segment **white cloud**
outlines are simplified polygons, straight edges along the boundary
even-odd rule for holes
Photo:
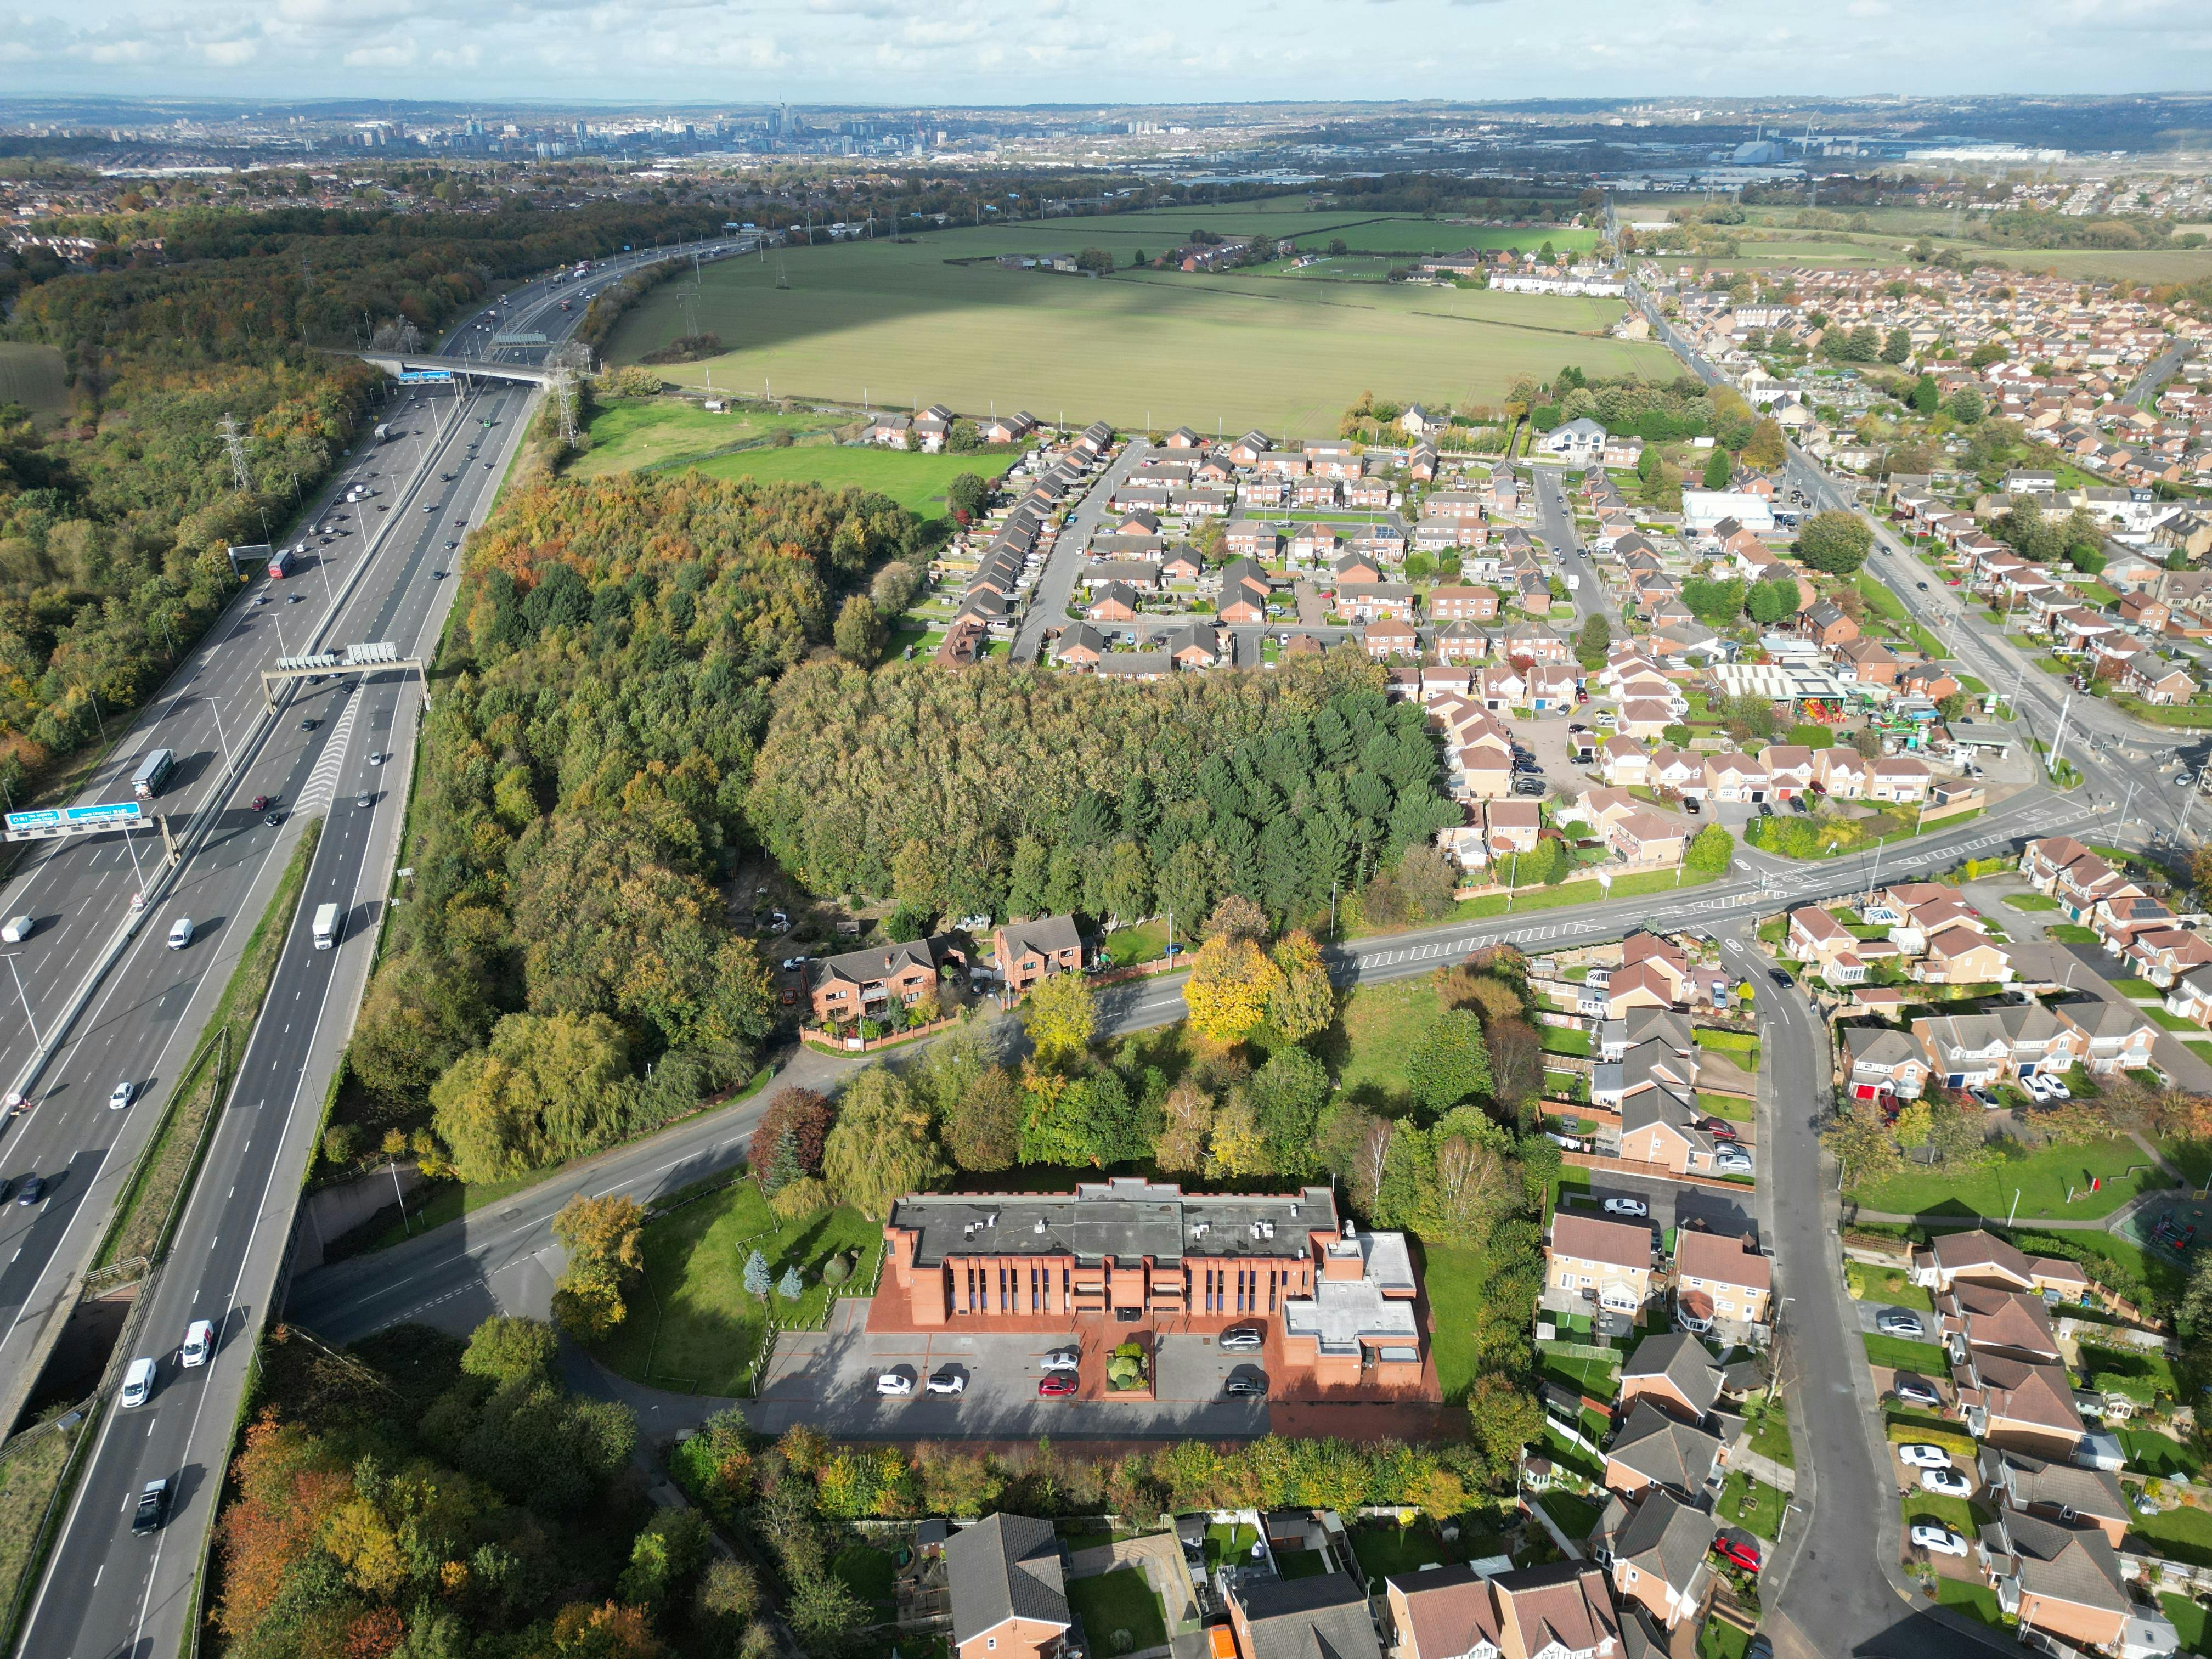
[[[253,61],[259,54],[259,43],[250,40],[230,40],[201,44],[197,49],[206,61],[219,67],[237,67]]]

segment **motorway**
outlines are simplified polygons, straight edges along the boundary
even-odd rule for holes
[[[24,1630],[23,1652],[82,1656],[177,1650],[247,1370],[283,1259],[329,1078],[359,1005],[400,831],[422,687],[410,675],[293,686],[289,699],[224,795],[273,794],[289,814],[272,834],[251,811],[230,809],[179,873],[177,890],[110,972],[94,1006],[42,1076],[34,1109],[9,1140],[10,1173],[42,1137],[35,1168],[65,1176],[44,1207],[3,1212],[21,1235],[0,1285],[1,1364],[28,1358],[39,1329],[66,1310],[138,1145],[159,1119],[167,1074],[188,1050],[307,821],[327,817],[271,989],[164,1265],[140,1289],[143,1322],[134,1351],[159,1359],[161,1380],[149,1405],[126,1413],[109,1402]],[[371,452],[390,526],[350,594],[340,593],[325,641],[392,641],[404,655],[434,652],[452,592],[447,550],[488,507],[523,436],[530,392],[495,382],[475,393],[427,394],[404,411],[409,440]],[[278,653],[283,606],[272,604],[225,619],[179,675],[259,693],[258,670]],[[511,291],[500,327],[564,334],[578,318],[556,308],[580,289],[538,283]],[[173,1477],[179,1488],[168,1528],[149,1540],[130,1535],[130,1509],[145,1480]],[[187,1322],[216,1320],[222,1340],[208,1367],[184,1372],[173,1358]],[[177,910],[216,925],[209,946],[170,953],[159,942]],[[337,902],[347,921],[337,949],[314,951],[307,923],[323,902]],[[108,1112],[106,1093],[118,1072],[147,1085],[129,1112]],[[404,489],[389,475],[392,462],[416,456],[422,468]],[[225,708],[224,734],[238,742],[252,724]],[[591,286],[653,258],[605,264]],[[283,651],[299,653],[306,628],[283,630]],[[456,340],[490,314],[489,308],[457,326]],[[171,719],[167,690],[149,717]]]

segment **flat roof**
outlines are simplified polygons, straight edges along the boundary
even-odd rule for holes
[[[1313,1231],[1336,1233],[1340,1223],[1331,1188],[1318,1186],[1288,1194],[1185,1194],[1174,1184],[1119,1177],[1104,1182],[1080,1183],[1073,1194],[915,1194],[896,1201],[888,1224],[918,1233],[915,1264],[932,1267],[961,1255],[1073,1256],[1079,1261],[1179,1261],[1188,1255],[1292,1260],[1308,1256]],[[1410,1260],[1399,1269],[1410,1286]]]

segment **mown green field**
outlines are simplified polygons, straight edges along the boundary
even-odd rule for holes
[[[67,407],[64,360],[59,350],[50,346],[27,343],[0,341],[0,403],[22,404],[34,414],[58,414]]]
[[[850,485],[880,492],[923,518],[941,518],[947,510],[944,495],[952,478],[965,471],[989,478],[1004,471],[1008,458],[1002,455],[921,454],[850,447],[809,446],[752,450],[698,462],[698,470],[721,477],[750,477],[765,481],[805,481],[834,489]]]
[[[1198,228],[1319,238],[1455,249],[1477,238],[1475,228],[1400,215],[1381,220],[1249,209],[1135,215],[934,232],[907,242],[879,240],[791,249],[709,267],[698,290],[672,283],[648,297],[617,328],[605,356],[630,363],[692,327],[715,331],[732,349],[716,360],[663,369],[670,380],[761,395],[830,398],[896,408],[940,401],[966,413],[1026,408],[1044,420],[1106,418],[1121,425],[1333,432],[1338,412],[1364,389],[1395,398],[1495,404],[1518,374],[1547,378],[1571,362],[1593,376],[1637,373],[1671,379],[1676,365],[1662,347],[1597,337],[1622,312],[1618,303],[1452,289],[1304,282],[1263,271],[1211,276],[1121,273],[1102,280],[999,268],[994,255],[1105,247],[1121,260],[1173,246]]]
[[[769,438],[779,431],[790,431],[795,438],[829,433],[852,418],[842,411],[829,414],[802,410],[787,415],[765,410],[747,409],[713,414],[690,402],[660,398],[623,398],[610,402],[592,418],[588,430],[591,447],[571,462],[568,469],[573,475],[586,477],[679,463],[712,454],[728,447]]]

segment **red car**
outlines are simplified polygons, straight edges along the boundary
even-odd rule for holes
[[[1053,1372],[1040,1377],[1037,1387],[1037,1393],[1040,1397],[1059,1397],[1072,1396],[1077,1393],[1078,1384],[1075,1376],[1064,1372]]]
[[[1734,1141],[1738,1138],[1736,1129],[1724,1119],[1708,1117],[1698,1121],[1694,1127],[1718,1140]]]
[[[265,795],[257,795],[252,800],[251,810],[257,812],[264,811],[268,805],[270,798]]]
[[[1760,1570],[1761,1561],[1756,1544],[1747,1534],[1739,1532],[1729,1532],[1717,1536],[1713,1546],[1715,1552],[1743,1571],[1755,1574]]]

